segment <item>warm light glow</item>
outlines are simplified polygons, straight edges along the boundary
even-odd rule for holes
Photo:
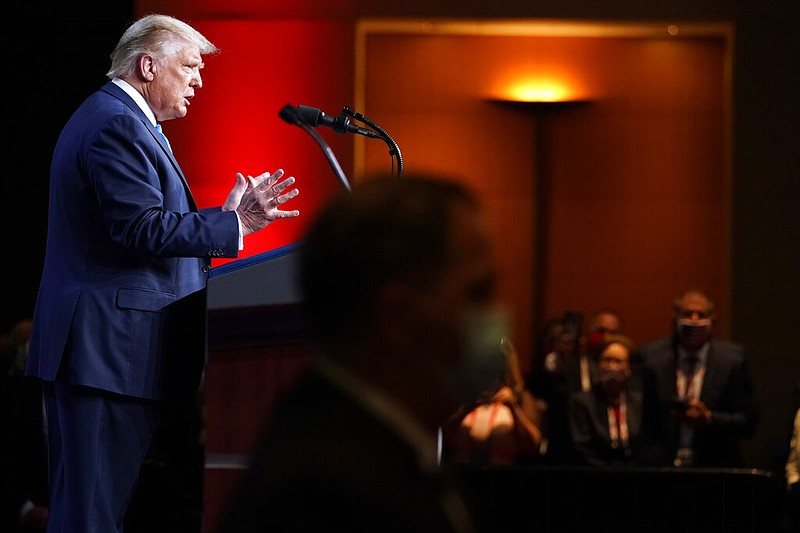
[[[504,99],[523,102],[555,102],[569,100],[570,96],[569,92],[567,88],[553,83],[524,83],[511,87]]]
[[[539,57],[520,56],[507,64],[495,69],[487,86],[487,95],[488,99],[518,102],[561,102],[592,99],[597,96],[586,84],[580,69],[574,69],[567,64]]]
[[[667,27],[667,31],[669,35],[674,36],[678,35],[679,31],[679,29],[677,25],[672,24]]]
[[[525,65],[521,67],[516,67],[509,72],[497,76],[490,98],[499,100],[519,102],[562,102],[587,98],[586,90],[572,73],[561,70],[548,69],[548,73],[538,72],[534,75],[529,74],[531,70],[544,70],[538,66]]]

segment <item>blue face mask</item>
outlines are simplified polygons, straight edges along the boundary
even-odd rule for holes
[[[462,358],[447,377],[447,386],[454,399],[460,404],[472,403],[480,396],[496,392],[502,384],[506,368],[506,359],[501,347],[501,340],[508,336],[509,322],[506,312],[498,308],[472,312],[464,322],[462,330]]]

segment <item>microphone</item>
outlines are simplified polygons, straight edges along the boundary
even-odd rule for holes
[[[337,134],[351,133],[373,138],[381,138],[380,134],[374,131],[354,125],[345,114],[341,114],[337,117],[333,118],[327,115],[320,109],[302,105],[298,105],[296,109],[295,116],[299,119],[314,127],[322,126],[331,127]]]
[[[279,112],[279,117],[289,124],[293,125],[297,125],[300,120],[297,109],[293,106],[287,103]]]

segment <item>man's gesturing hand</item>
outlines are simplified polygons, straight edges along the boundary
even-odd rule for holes
[[[237,173],[237,184],[231,192],[223,207],[233,207],[238,197],[240,197],[238,204],[235,208],[240,218],[244,236],[262,229],[272,222],[278,219],[295,217],[299,215],[299,210],[285,211],[278,209],[281,205],[298,195],[299,191],[295,188],[285,192],[284,191],[296,182],[293,176],[280,181],[284,174],[283,169],[278,169],[275,173],[271,174],[267,172],[254,178],[248,176],[246,187],[243,186],[244,177]]]

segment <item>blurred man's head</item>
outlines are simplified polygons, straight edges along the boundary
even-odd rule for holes
[[[398,381],[415,375],[421,388],[458,376],[466,359],[480,358],[492,350],[497,361],[503,360],[499,342],[504,334],[502,317],[496,313],[495,289],[496,275],[489,236],[476,200],[471,193],[456,183],[440,179],[407,176],[403,178],[384,178],[365,181],[355,187],[351,193],[343,193],[325,207],[308,232],[301,251],[301,280],[306,307],[312,331],[332,359],[370,374],[391,373]]]

